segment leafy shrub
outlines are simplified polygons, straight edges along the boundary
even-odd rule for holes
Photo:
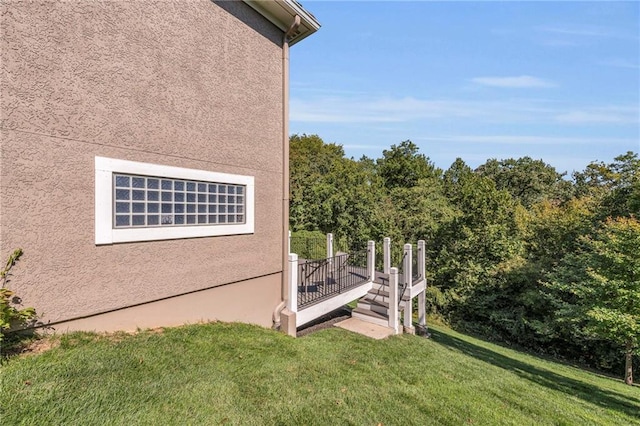
[[[10,256],[4,268],[0,272],[1,285],[0,290],[0,342],[4,339],[6,333],[11,330],[17,328],[21,328],[29,325],[37,316],[35,309],[30,307],[20,309],[20,298],[16,296],[14,292],[5,287],[9,281],[10,270],[23,253],[22,249],[16,249]]]

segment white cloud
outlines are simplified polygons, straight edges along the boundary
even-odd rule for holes
[[[555,116],[555,120],[560,123],[581,125],[586,124],[640,124],[640,111],[639,106],[608,106],[610,107],[594,108],[568,111]]]
[[[476,144],[515,145],[585,145],[620,145],[625,146],[632,145],[640,141],[626,138],[600,138],[578,137],[543,136],[531,135],[436,135],[438,136],[414,138],[414,141],[435,142],[435,143]]]
[[[385,123],[392,124],[420,121],[437,121],[458,120],[462,119],[496,123],[515,122],[537,122],[543,117],[549,122],[557,111],[547,107],[544,101],[513,99],[487,100],[460,100],[450,99],[430,100],[407,97],[398,98],[362,96],[324,96],[322,97],[292,97],[290,103],[290,121],[295,122],[318,123]]]
[[[374,122],[381,123],[393,123],[406,122],[419,119],[425,119],[449,117],[467,117],[479,115],[479,105],[469,102],[430,100],[422,100],[411,97],[397,98],[382,97],[378,98],[347,96],[343,97],[335,96],[327,96],[318,98],[292,98],[290,104],[290,121],[303,122],[368,123]]]
[[[637,61],[633,62],[628,60],[617,58],[616,59],[612,59],[599,62],[602,65],[613,67],[621,68],[640,69],[640,65]]]
[[[523,76],[507,77],[478,77],[471,79],[472,82],[483,85],[488,86],[506,88],[541,88],[556,87],[555,83],[550,81],[527,75],[521,75]]]
[[[432,123],[454,125],[462,121],[467,124],[475,123],[481,125],[494,124],[503,126],[514,124],[567,125],[619,125],[640,124],[640,110],[638,105],[580,106],[571,106],[545,99],[509,98],[501,98],[492,100],[462,99],[437,99],[433,100],[410,97],[383,97],[348,95],[335,95],[331,96],[318,96],[292,97],[290,104],[290,120],[294,123],[310,123],[367,124],[368,128],[376,127],[391,131],[404,123]]]
[[[602,27],[566,27],[556,26],[552,27],[548,26],[534,28],[539,32],[576,36],[599,37],[612,37],[619,36],[616,31]]]

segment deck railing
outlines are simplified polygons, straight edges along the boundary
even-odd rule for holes
[[[340,253],[335,256],[326,259],[302,261],[298,264],[297,308],[301,310],[346,291],[368,281],[370,277],[367,266],[368,250],[363,250],[351,253]]]

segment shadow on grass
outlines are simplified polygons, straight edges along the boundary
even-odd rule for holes
[[[561,375],[506,356],[496,352],[430,328],[432,339],[438,343],[475,358],[512,372],[526,379],[553,390],[560,391],[601,407],[614,410],[630,416],[640,418],[640,399],[603,389],[595,385]]]

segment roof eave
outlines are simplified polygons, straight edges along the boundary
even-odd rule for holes
[[[284,32],[288,30],[296,15],[300,16],[301,22],[297,32],[289,39],[289,44],[292,45],[302,40],[315,32],[320,28],[320,24],[312,14],[307,11],[295,0],[242,0],[247,4],[258,12]]]

